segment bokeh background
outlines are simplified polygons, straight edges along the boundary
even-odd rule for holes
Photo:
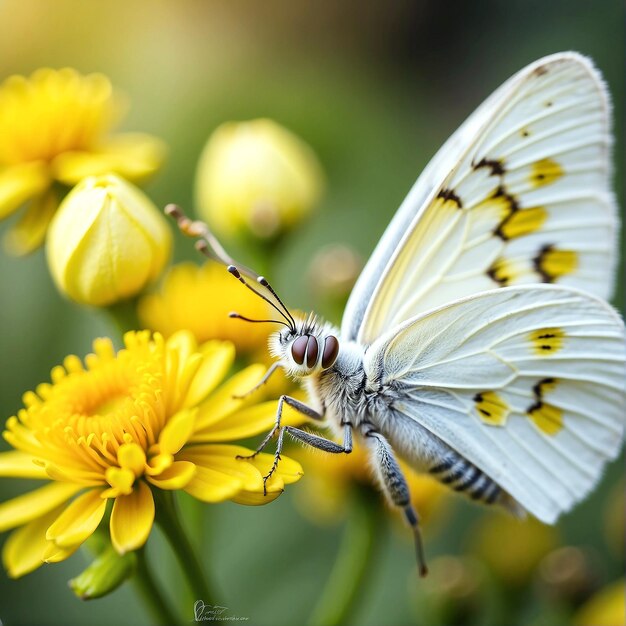
[[[105,72],[133,103],[123,128],[154,133],[170,144],[169,160],[147,190],[159,206],[173,201],[192,209],[195,165],[205,140],[220,122],[268,116],[290,128],[315,148],[328,176],[328,190],[317,213],[282,243],[272,278],[291,306],[321,312],[337,321],[337,304],[319,299],[307,268],[317,252],[328,243],[346,243],[365,259],[419,172],[442,142],[495,87],[524,65],[545,54],[572,48],[593,57],[612,91],[616,114],[616,188],[623,207],[624,14],[621,0],[437,2],[433,0],[382,2],[320,0],[315,3],[281,0],[220,2],[197,0],[115,0],[88,3],[80,0],[1,0],[0,78],[46,66]],[[501,517],[452,497],[431,514],[424,531],[433,574],[426,582],[417,579],[410,535],[402,525],[381,514],[374,566],[346,623],[352,624],[528,624],[545,626],[571,623],[580,606],[601,588],[623,576],[623,462],[610,466],[600,488],[552,531],[537,525],[513,527]],[[306,623],[326,585],[346,522],[340,513],[322,523],[302,512],[317,505],[299,492],[307,477],[269,507],[250,508],[229,504],[206,507],[201,558],[220,588],[218,602],[253,625]],[[70,353],[85,355],[94,337],[114,333],[106,318],[65,301],[51,283],[41,251],[22,260],[0,255],[0,418],[11,416],[21,405],[21,393],[49,377],[50,368]],[[74,598],[65,582],[85,566],[79,553],[64,563],[45,567],[15,582],[0,570],[0,620],[5,624],[150,624],[128,585],[105,599],[84,603]],[[151,555],[165,584],[176,578],[176,567],[157,534],[150,542]],[[1,480],[0,501],[23,491],[24,482]],[[177,238],[175,258],[195,258],[190,241]]]

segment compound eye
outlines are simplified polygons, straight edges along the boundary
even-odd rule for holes
[[[322,368],[327,369],[333,365],[338,355],[339,349],[339,342],[337,338],[331,335],[326,338],[325,340],[322,359]]]
[[[305,355],[308,343],[309,338],[306,336],[300,336],[292,343],[291,350],[292,356],[295,362],[300,365],[304,364]]]
[[[319,347],[317,339],[313,336],[310,336],[308,339],[306,355],[307,368],[313,368],[316,364],[319,352]]]

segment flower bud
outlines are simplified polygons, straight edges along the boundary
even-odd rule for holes
[[[47,258],[52,275],[60,291],[77,302],[97,306],[106,306],[134,295],[159,276],[169,257],[171,245],[171,233],[165,219],[157,208],[143,192],[115,174],[86,178],[77,185],[63,201],[50,226],[47,238]]]
[[[99,598],[112,592],[120,586],[127,578],[133,574],[135,568],[136,556],[134,552],[129,552],[123,555],[119,554],[110,544],[82,573],[68,582],[70,587],[78,597],[84,600]]]
[[[261,239],[271,239],[302,221],[312,210],[319,199],[323,188],[323,175],[319,162],[310,147],[287,129],[268,119],[258,119],[252,121],[237,123],[226,123],[217,128],[209,139],[199,161],[196,185],[197,205],[201,214],[215,231],[225,236],[248,235]]]

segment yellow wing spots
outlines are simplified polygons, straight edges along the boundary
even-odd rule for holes
[[[509,407],[503,399],[497,393],[490,391],[477,394],[474,398],[477,412],[481,420],[485,423],[494,426],[501,426],[506,423],[506,419],[510,411]]]
[[[563,428],[563,414],[561,409],[549,404],[543,402],[539,402],[528,410],[528,416],[533,422],[544,434],[552,436],[556,435]]]
[[[563,428],[563,413],[561,409],[544,401],[543,397],[546,392],[554,390],[557,384],[557,380],[552,378],[547,378],[538,382],[532,389],[536,399],[535,403],[527,409],[527,414],[540,431],[547,435],[554,436]]]
[[[463,208],[462,202],[459,196],[451,189],[442,189],[438,194],[433,204],[438,209],[447,208],[445,209],[456,208]]]
[[[500,257],[494,261],[490,268],[487,271],[487,275],[493,280],[501,286],[506,286],[519,277],[520,273],[515,267],[514,263],[506,258]]]
[[[536,270],[541,276],[544,282],[552,283],[557,279],[565,275],[570,274],[575,271],[578,266],[578,256],[575,251],[567,250],[560,250],[550,245],[543,247],[538,255],[534,260],[534,265]]]
[[[534,331],[530,333],[529,338],[532,344],[535,354],[543,356],[548,356],[558,351],[562,348],[564,343],[565,333],[562,329],[556,328],[545,328]]]
[[[511,212],[498,228],[498,232],[503,238],[507,240],[527,235],[539,230],[548,217],[547,211],[542,207],[532,207],[534,208],[520,209]]]
[[[505,166],[503,161],[499,159],[489,159],[485,157],[478,162],[472,165],[473,169],[476,170],[483,168],[488,168],[490,171],[490,176],[501,176],[506,172]]]
[[[542,207],[520,208],[516,197],[506,191],[505,187],[500,185],[491,196],[477,206],[476,209],[488,209],[500,215],[500,222],[493,232],[505,241],[533,233],[540,229],[548,217],[547,211]]]
[[[560,165],[552,159],[547,158],[536,162],[532,165],[530,177],[530,184],[532,188],[536,188],[554,183],[557,180],[563,176],[564,171]]]

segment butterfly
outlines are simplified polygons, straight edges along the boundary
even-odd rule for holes
[[[610,108],[607,88],[590,60],[574,52],[563,52],[539,59],[510,78],[473,113],[432,159],[396,213],[356,283],[347,303],[340,330],[312,315],[301,319],[293,316],[266,279],[232,261],[204,223],[191,221],[173,204],[166,209],[186,233],[200,237],[198,248],[225,263],[232,274],[274,308],[283,327],[270,337],[270,350],[276,360],[258,386],[279,368],[307,386],[309,404],[285,395],[279,398],[275,425],[257,449],[258,453],[277,435],[275,459],[267,480],[279,462],[285,436],[330,453],[350,453],[354,439],[369,450],[378,482],[390,502],[401,510],[413,531],[420,574],[427,572],[418,519],[397,457],[478,502],[498,505],[518,515],[530,514],[550,524],[594,489],[607,462],[618,455],[623,437],[626,393],[626,346],[623,320],[609,304],[616,265],[617,208],[610,187]],[[339,442],[280,422],[285,404],[331,428]]]

